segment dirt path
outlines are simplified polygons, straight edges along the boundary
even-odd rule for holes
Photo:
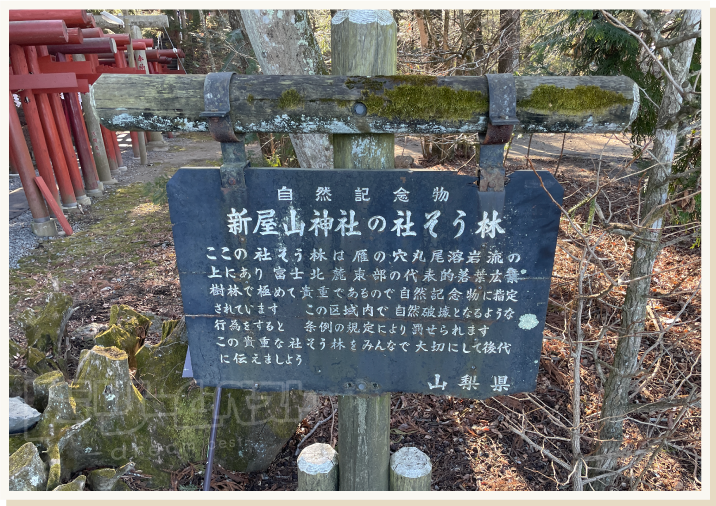
[[[128,171],[121,174],[117,181],[122,185],[138,182],[150,182],[160,176],[164,175],[166,171],[184,166],[218,166],[221,162],[221,151],[220,144],[212,139],[209,134],[181,133],[170,139],[165,138],[167,151],[148,151],[148,166],[141,166],[138,159],[134,159],[130,141],[129,132],[121,132],[118,136],[119,144],[122,151],[123,159],[128,167]]]
[[[218,166],[221,162],[221,146],[205,133],[182,133],[171,139],[166,139],[168,150],[148,152],[149,166],[139,166],[139,160],[133,160],[128,131],[118,135],[124,159],[130,170],[119,177],[120,184],[152,181],[167,170],[184,166]],[[633,158],[626,136],[599,134],[567,134],[564,147],[563,158],[579,158],[597,163],[601,155],[603,162],[613,165],[621,165]],[[516,136],[510,149],[507,160],[508,164],[523,163],[529,147],[530,158],[558,161],[563,136],[559,134],[533,134],[531,144],[529,135]],[[411,156],[417,166],[425,167],[429,165],[423,158],[420,136],[395,135],[395,156]],[[249,155],[258,156],[260,151],[257,142],[246,146]]]

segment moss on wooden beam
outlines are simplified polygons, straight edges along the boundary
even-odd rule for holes
[[[631,101],[620,93],[614,91],[602,89],[596,86],[587,86],[579,85],[572,89],[559,88],[554,85],[538,85],[529,97],[517,102],[517,107],[521,109],[551,113],[570,114],[582,114],[586,111],[603,112],[616,105],[624,106],[631,105]]]
[[[480,91],[456,90],[446,86],[429,86],[410,84],[402,84],[390,89],[385,90],[382,96],[375,94],[368,94],[364,101],[368,109],[368,114],[406,120],[467,120],[478,114],[485,114],[489,108],[489,103],[486,97]]]
[[[303,107],[304,103],[304,99],[299,92],[292,88],[283,92],[280,97],[278,101],[278,107],[281,109],[294,109],[298,108]]]
[[[359,133],[407,133],[424,134],[484,132],[487,128],[489,101],[486,77],[380,76],[372,77],[316,76],[256,76],[236,75],[232,81],[230,96],[232,122],[237,133],[261,132],[354,134]],[[526,132],[564,132],[597,133],[622,131],[634,120],[639,103],[638,87],[628,77],[578,77],[516,76],[518,130]],[[106,74],[92,86],[91,96],[103,125],[112,130],[177,131],[208,131],[208,123],[201,113],[204,109],[203,75],[136,75]],[[360,115],[353,111],[358,101],[366,105],[367,113]]]

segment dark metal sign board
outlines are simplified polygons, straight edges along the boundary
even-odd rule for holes
[[[202,385],[272,391],[293,388],[336,394],[400,391],[480,398],[534,390],[535,386],[560,214],[533,171],[512,173],[504,192],[478,192],[476,178],[443,171],[318,170],[246,168],[246,192],[222,188],[219,168],[180,168],[167,185],[194,378]],[[561,202],[564,190],[548,172],[537,172],[555,200]]]

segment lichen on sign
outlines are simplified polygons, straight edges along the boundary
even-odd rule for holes
[[[535,314],[525,314],[521,315],[518,326],[522,329],[529,330],[537,326],[539,322]]]

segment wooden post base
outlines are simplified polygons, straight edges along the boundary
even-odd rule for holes
[[[298,467],[298,491],[333,491],[338,490],[338,454],[330,445],[322,443],[316,443],[305,448],[300,454],[297,461]]]
[[[389,485],[390,409],[390,392],[376,396],[360,395],[338,396],[338,443],[340,458],[340,469],[339,490],[388,490]]]
[[[430,490],[432,465],[428,456],[417,448],[411,447],[403,447],[391,456],[390,463],[390,491],[426,491]]]

